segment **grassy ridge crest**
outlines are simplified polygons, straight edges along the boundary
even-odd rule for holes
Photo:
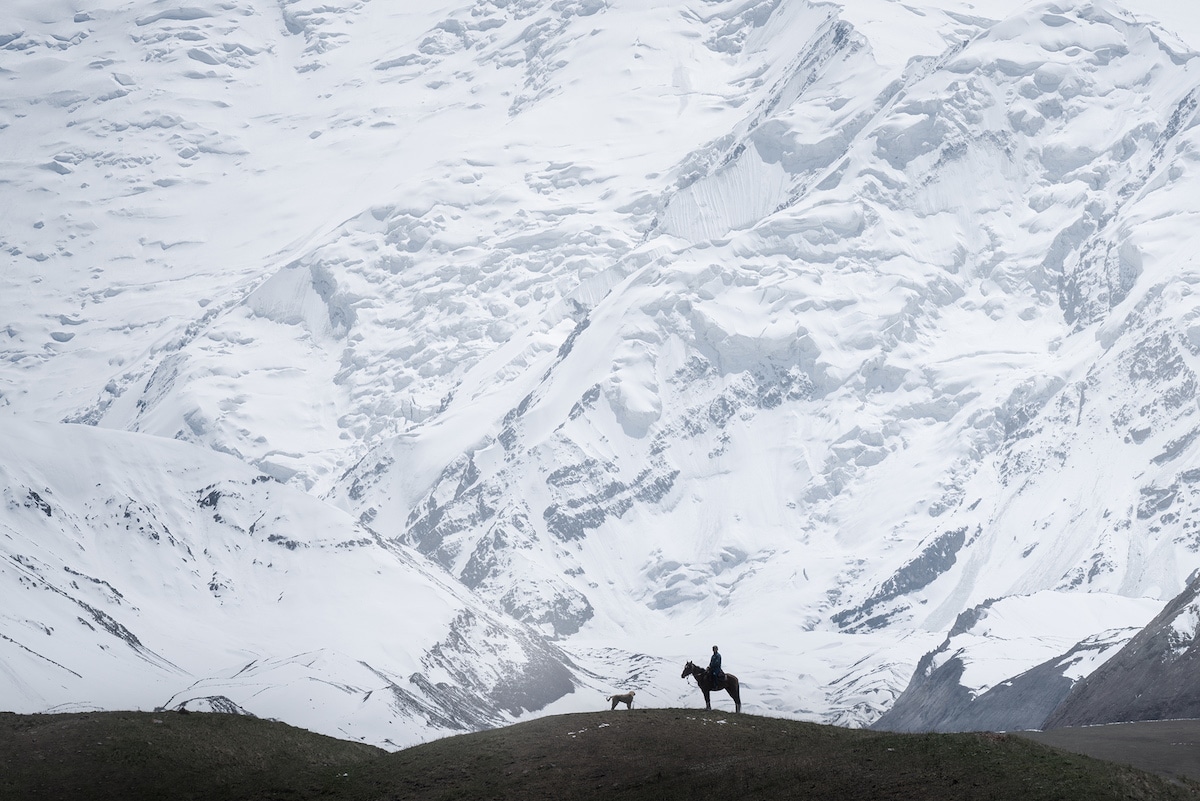
[[[395,753],[319,735],[276,722],[232,715],[118,712],[34,715],[0,714],[0,798],[117,799],[478,799],[747,799],[1026,799],[1200,799],[1200,785],[1174,782],[1130,768],[1056,750],[1021,737],[992,734],[900,734],[840,728],[784,719],[680,709],[635,709],[547,717],[503,728],[443,739]]]

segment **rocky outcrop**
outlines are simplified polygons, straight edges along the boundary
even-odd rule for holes
[[[1045,721],[1044,728],[1102,724],[1106,723],[1200,717],[1200,683],[1196,680],[1200,667],[1200,645],[1197,641],[1197,629],[1200,624],[1200,581],[1194,581],[1169,603],[1153,621],[1126,644],[1119,653],[1074,687],[1070,694]]]

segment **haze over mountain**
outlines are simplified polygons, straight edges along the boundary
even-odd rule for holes
[[[635,689],[646,706],[699,702],[677,671],[720,644],[749,711],[853,725],[875,724],[908,686],[946,704],[913,726],[940,726],[1010,679],[1039,668],[1025,720],[1038,718],[1152,620],[1200,568],[1200,473],[1197,126],[1200,12],[1130,2],[740,2],[244,0],[145,3],[17,0],[0,13],[0,254],[0,489],[0,708],[16,710],[179,706],[236,709],[391,747],[552,711],[594,710],[613,689]]]

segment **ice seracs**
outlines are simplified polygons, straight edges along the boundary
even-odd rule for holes
[[[878,720],[905,690],[924,693],[931,720],[965,722],[1007,686],[1028,688],[1026,712],[1093,670],[1186,585],[1198,562],[1195,252],[1196,15],[1115,2],[731,3],[652,8],[636,3],[319,4],[246,2],[144,10],[103,3],[73,16],[20,2],[0,36],[0,114],[0,145],[9,156],[0,299],[0,399],[10,451],[2,549],[13,613],[4,623],[17,705],[222,703],[392,745],[577,704],[588,681],[634,687],[647,704],[684,701],[672,671],[719,639],[746,685],[746,709],[859,725]],[[143,678],[110,690],[72,660],[103,644],[102,670]],[[1022,621],[999,659],[999,619]],[[196,618],[195,651],[179,642],[179,622]]]

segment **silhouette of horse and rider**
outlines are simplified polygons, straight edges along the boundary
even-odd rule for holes
[[[711,710],[710,692],[725,690],[735,702],[735,711],[740,712],[741,705],[740,696],[740,687],[738,679],[735,675],[723,672],[721,665],[721,657],[718,647],[714,645],[712,658],[707,669],[702,668],[689,660],[684,667],[680,678],[695,677],[705,699],[706,709]]]

